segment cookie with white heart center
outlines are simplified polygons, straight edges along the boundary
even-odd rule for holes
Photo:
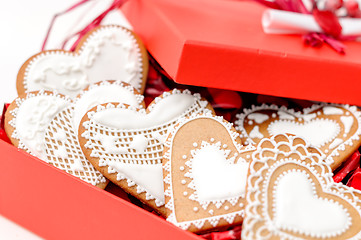
[[[98,170],[110,180],[122,188],[127,192],[133,195],[162,214],[164,214],[164,196],[162,168],[163,145],[169,129],[173,127],[180,118],[207,111],[211,111],[211,107],[207,101],[201,99],[200,94],[192,94],[187,90],[182,91],[175,89],[171,91],[163,93],[161,96],[156,98],[147,108],[131,106],[119,103],[111,103],[99,105],[90,110],[83,118],[79,127],[79,141],[85,156],[93,165]]]
[[[245,217],[242,229],[242,239],[361,239],[361,192],[340,183],[335,183],[332,178],[333,174],[329,165],[324,162],[325,155],[318,149],[311,146],[304,138],[283,134],[262,139],[252,157],[253,161],[250,165],[246,191],[247,204],[245,210]]]
[[[35,156],[43,160],[46,158],[45,149],[45,132],[49,124],[56,114],[60,112],[71,104],[71,99],[63,95],[57,93],[46,91],[34,91],[18,97],[10,104],[5,115],[5,130],[8,137],[15,146],[26,151]]]
[[[27,92],[43,89],[48,90],[54,90],[74,98],[85,88],[90,84],[105,80],[117,80],[129,83],[140,92],[143,93],[148,70],[148,63],[147,52],[138,36],[130,30],[120,26],[112,25],[96,27],[82,38],[74,52],[70,52],[62,50],[53,50],[43,51],[29,58],[23,65],[19,71],[17,78],[17,90],[20,95]]]
[[[304,138],[314,146],[320,149],[327,156],[325,160],[334,169],[341,165],[361,144],[361,113],[356,106],[329,104],[316,104],[309,108],[303,109],[303,112],[297,112],[282,106],[270,105],[253,106],[249,109],[244,109],[243,113],[237,115],[236,125],[236,129],[241,132],[241,136],[245,142],[256,144],[260,142],[262,138],[267,138],[273,135],[287,133],[296,135]]]
[[[165,144],[163,160],[163,169],[167,220],[185,230],[198,233],[216,229],[220,229],[233,225],[242,223],[244,210],[246,180],[252,153],[255,148],[251,145],[243,146],[238,133],[229,122],[225,121],[222,117],[218,117],[209,113],[204,115],[193,116],[180,122],[169,135]]]
[[[100,172],[94,168],[91,164],[85,157],[81,149],[78,139],[78,129],[81,119],[85,113],[93,107],[99,104],[111,102],[119,102],[134,106],[143,106],[143,96],[138,93],[136,89],[129,84],[117,81],[103,81],[92,85],[86,89],[76,98],[74,103],[56,115],[47,128],[45,132],[45,147],[46,157],[45,161],[87,182],[100,188],[105,188],[108,182]]]

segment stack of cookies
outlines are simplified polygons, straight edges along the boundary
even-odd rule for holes
[[[148,62],[146,50],[137,36],[131,31],[122,27],[112,25],[96,28],[83,37],[74,53],[61,50],[45,51],[35,55],[25,62],[18,74],[17,85],[19,97],[11,103],[5,116],[5,130],[14,145],[84,181],[103,189],[111,181],[174,224],[185,230],[198,233],[227,229],[231,226],[242,224],[242,239],[361,239],[361,192],[345,185],[332,181],[333,171],[342,165],[361,145],[361,112],[354,106],[320,103],[297,111],[291,108],[266,104],[238,110],[234,125],[216,114],[210,103],[199,94],[184,88],[165,91],[146,106],[143,95],[148,72]]]

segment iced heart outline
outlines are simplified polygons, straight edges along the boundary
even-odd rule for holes
[[[111,103],[99,105],[90,110],[83,118],[78,137],[84,154],[91,163],[110,180],[121,187],[126,191],[139,199],[164,215],[164,199],[163,186],[161,186],[161,196],[157,197],[149,192],[146,187],[140,186],[131,176],[132,174],[129,169],[127,174],[123,169],[132,167],[135,169],[148,165],[152,165],[154,176],[159,177],[161,185],[163,184],[162,177],[162,165],[163,145],[168,129],[175,125],[179,118],[191,115],[193,113],[199,113],[205,111],[213,111],[207,101],[203,100],[199,94],[193,94],[188,90],[182,90],[174,89],[169,92],[165,92],[150,104],[147,109],[116,103]],[[150,114],[167,99],[173,99],[178,96],[182,97],[183,94],[183,98],[192,99],[192,103],[174,118],[166,122],[142,128],[121,129],[113,126],[101,124],[96,118],[97,114],[115,111],[126,113],[127,112],[135,116],[139,116],[146,117]],[[134,142],[143,139],[147,140],[146,146],[142,146],[141,149],[135,148]],[[172,105],[162,111],[166,113],[178,107]],[[102,136],[104,140],[97,138],[101,135],[111,136],[110,138]],[[122,164],[130,163],[126,167]],[[161,172],[157,175],[158,169]],[[159,186],[156,181],[155,186]],[[107,150],[104,148],[108,146]]]
[[[313,147],[302,138],[285,134],[282,134],[268,138],[264,138],[258,145],[252,157],[253,161],[250,166],[249,174],[247,184],[245,216],[242,232],[242,239],[305,239],[303,238],[311,239],[344,238],[357,239],[361,239],[361,226],[357,227],[357,222],[361,221],[361,192],[352,188],[346,186],[341,183],[335,183],[332,178],[333,174],[331,168],[324,161],[325,157],[319,149]],[[323,201],[328,202],[335,202],[342,205],[350,214],[346,226],[342,231],[326,233],[315,233],[305,231],[295,228],[277,226],[275,222],[276,213],[275,202],[279,178],[294,173],[305,173],[311,182],[317,197]],[[351,221],[351,214],[353,217]]]
[[[54,90],[74,98],[79,92],[90,84],[105,80],[117,80],[129,83],[142,93],[144,90],[148,69],[148,60],[146,51],[138,36],[131,31],[123,27],[115,25],[106,25],[97,27],[88,33],[82,38],[74,52],[70,52],[63,50],[49,50],[41,52],[31,57],[24,63],[19,71],[17,78],[17,88],[19,95],[26,92],[41,89]],[[102,71],[96,71],[93,67],[102,68]],[[110,65],[110,57],[113,61]],[[116,55],[113,53],[121,53]],[[51,79],[57,79],[56,81]]]
[[[242,147],[238,132],[233,128],[232,124],[226,121],[221,117],[217,117],[210,113],[204,114],[194,115],[179,122],[174,128],[168,136],[165,146],[163,158],[163,165],[165,194],[167,213],[167,221],[169,221],[185,230],[196,232],[205,231],[215,228],[239,223],[242,221],[244,201],[243,194],[233,197],[220,200],[200,201],[197,198],[197,192],[196,187],[192,178],[192,158],[197,151],[194,148],[202,149],[202,145],[207,146],[218,143],[219,134],[212,132],[215,126],[222,130],[222,140],[225,135],[232,146],[221,146],[225,149],[229,147],[231,150],[226,160],[230,164],[240,161],[248,162],[254,149],[252,145]],[[203,126],[204,134],[194,133],[190,129],[182,130],[195,123],[199,123],[199,126]],[[188,131],[192,136],[187,140],[182,142],[182,145],[177,145],[177,138],[184,139],[183,133]],[[210,127],[206,122],[212,120],[215,125]],[[173,151],[175,145],[179,146],[180,150]],[[192,220],[192,214],[200,214]],[[180,171],[179,175],[173,177],[173,172],[177,173]],[[188,216],[179,218],[179,213]]]
[[[242,113],[236,115],[237,120],[235,122],[236,128],[240,133],[245,142],[256,144],[264,137],[269,137],[275,134],[271,128],[273,123],[289,122],[293,122],[296,124],[301,124],[318,120],[326,121],[330,123],[334,122],[340,126],[340,130],[345,129],[344,123],[337,123],[336,120],[340,121],[341,117],[353,117],[353,125],[357,124],[357,128],[354,133],[342,131],[337,131],[334,135],[331,141],[326,141],[323,145],[319,147],[327,157],[326,157],[325,161],[330,164],[332,169],[336,169],[340,164],[360,146],[361,142],[361,113],[356,106],[337,104],[319,103],[321,104],[315,104],[308,108],[304,108],[302,113],[283,106],[271,105],[263,104],[259,106],[252,105],[250,109],[244,109]],[[249,122],[248,116],[251,114],[262,112],[273,112],[271,116],[267,119],[261,119],[259,124],[257,121],[251,121],[255,127],[250,131],[251,126],[246,122]],[[259,127],[264,123],[267,129],[267,133],[259,138],[252,137],[251,133],[254,129],[259,131]],[[334,112],[330,111],[322,117],[319,116],[325,108],[333,109]],[[337,115],[337,109],[342,110],[343,114],[339,112]],[[279,116],[282,112],[282,118]],[[346,133],[346,137],[342,136]],[[343,138],[347,138],[344,141]]]
[[[20,96],[13,101],[8,108],[5,117],[5,121],[8,125],[5,124],[5,129],[6,133],[13,145],[43,160],[44,154],[44,139],[43,139],[47,126],[55,115],[71,104],[72,100],[67,96],[65,96],[56,92],[40,90],[41,91],[30,92]],[[41,105],[40,107],[34,106],[26,109],[32,111],[26,114],[20,121],[27,122],[33,126],[28,126],[28,127],[25,139],[17,128],[18,121],[18,116],[23,104],[26,104],[27,101],[33,101],[38,98],[40,98],[38,105],[40,102],[41,98],[49,98],[44,103],[47,105],[48,109],[42,109]],[[36,145],[29,147],[26,141],[33,143]]]
[[[86,111],[91,109],[95,105],[115,100],[137,106],[143,104],[143,95],[139,94],[136,89],[127,83],[116,81],[101,81],[90,86],[82,91],[71,105],[56,115],[48,126],[45,132],[45,148],[46,156],[45,161],[66,172],[87,182],[100,188],[105,188],[108,182],[101,173],[94,168],[84,155],[79,144],[78,137],[76,116],[83,115]],[[106,91],[106,96],[103,95]]]

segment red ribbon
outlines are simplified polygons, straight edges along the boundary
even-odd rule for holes
[[[202,236],[204,239],[211,240],[236,240],[241,239],[241,236],[242,226],[236,226],[232,229],[227,231],[219,232],[212,232],[207,234],[203,234]]]
[[[110,12],[121,7],[127,0],[114,0],[112,4],[102,13],[95,18],[92,22],[88,24],[85,28],[80,31],[76,33],[71,35],[65,39],[62,45],[63,50],[65,46],[69,40],[75,37],[77,37],[77,39],[70,49],[70,51],[74,51],[80,40],[85,34],[96,27],[100,25],[102,21],[107,15]],[[54,15],[51,21],[43,43],[42,46],[41,50],[44,51],[45,47],[56,19],[60,16],[69,12],[90,1],[92,0],[82,0],[65,10]]]
[[[317,33],[315,32],[304,35],[303,39],[305,44],[314,47],[321,47],[324,43],[329,45],[333,49],[337,52],[341,54],[345,54],[345,46],[338,40],[343,39],[341,35],[342,27],[339,22],[338,18],[333,11],[327,10],[319,10],[314,0],[312,1],[313,5],[313,9],[311,13],[305,6],[301,0],[275,0],[274,2],[270,2],[267,0],[254,0],[268,7],[280,10],[295,12],[306,14],[312,14],[315,20],[323,31],[325,33]]]
[[[347,186],[352,187],[356,189],[361,190],[361,168],[359,167],[358,167],[347,183]]]
[[[359,151],[356,151],[347,159],[341,167],[340,169],[336,170],[336,172],[333,178],[333,180],[337,183],[341,182],[342,181],[353,171],[359,167],[360,163],[360,159],[361,153],[360,155]]]
[[[3,109],[2,115],[0,117],[0,139],[11,144],[11,142],[7,135],[5,131],[5,126],[4,128],[5,122],[5,113],[9,105],[10,104],[4,104]]]

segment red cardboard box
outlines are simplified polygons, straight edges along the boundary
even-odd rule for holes
[[[131,0],[122,9],[136,31],[140,35],[149,51],[176,82],[184,84],[203,86],[286,97],[329,102],[354,104],[361,106],[361,98],[359,92],[361,88],[360,74],[361,70],[361,44],[357,42],[346,42],[346,55],[340,55],[327,46],[318,49],[304,46],[300,36],[280,35],[268,35],[263,32],[261,24],[261,17],[265,8],[256,2],[231,0],[184,0],[180,1],[170,0]]]

